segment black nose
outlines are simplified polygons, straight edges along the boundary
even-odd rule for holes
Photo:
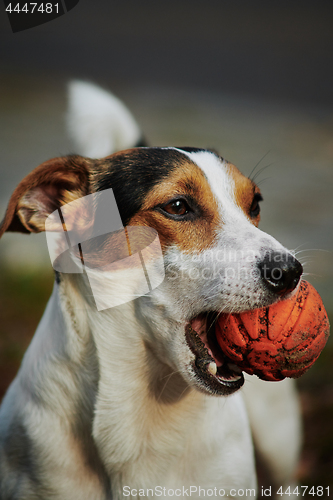
[[[299,281],[303,271],[302,265],[292,255],[278,252],[271,252],[266,254],[263,260],[258,265],[261,275],[261,277],[266,287],[271,291],[282,296],[295,289]]]

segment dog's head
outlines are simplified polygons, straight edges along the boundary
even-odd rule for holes
[[[214,332],[214,322],[220,312],[239,312],[267,306],[289,295],[296,287],[302,273],[302,266],[286,249],[271,236],[259,230],[261,193],[254,182],[241,174],[237,168],[210,151],[186,148],[137,148],[118,153],[101,160],[92,160],[76,156],[55,159],[41,165],[25,178],[13,193],[4,219],[0,228],[0,236],[4,231],[39,232],[44,230],[46,218],[56,209],[78,198],[112,188],[123,225],[151,227],[158,232],[165,265],[165,278],[162,284],[136,301],[136,313],[146,325],[147,336],[144,340],[148,343],[158,359],[180,373],[189,384],[211,394],[230,394],[242,386],[244,380],[240,369],[228,360],[217,344]],[[104,238],[102,252],[109,248]]]

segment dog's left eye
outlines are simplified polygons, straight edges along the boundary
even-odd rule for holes
[[[250,216],[253,218],[258,216],[260,212],[260,207],[259,202],[264,200],[260,193],[255,193],[250,210]]]
[[[162,209],[166,212],[171,215],[182,216],[188,214],[191,210],[189,206],[186,201],[181,199],[177,199],[163,206]]]

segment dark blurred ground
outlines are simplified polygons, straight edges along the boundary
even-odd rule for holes
[[[249,94],[264,97],[333,106],[332,84],[333,78],[332,54],[333,50],[333,5],[332,1],[294,0],[250,0],[147,0],[80,0],[79,4],[71,11],[58,19],[30,30],[12,34],[8,20],[0,8],[0,29],[1,65],[14,71],[34,72],[39,71],[66,74],[71,73],[81,77],[110,79],[137,84],[179,86]]]
[[[73,10],[58,20],[14,35],[0,5],[0,211],[2,216],[11,193],[23,176],[47,158],[73,151],[65,133],[64,118],[66,107],[65,84],[71,77],[91,79],[110,88],[125,101],[134,112],[148,139],[154,145],[214,147],[248,175],[259,161],[258,168],[272,165],[257,178],[265,198],[261,228],[272,234],[289,248],[298,249],[309,280],[320,292],[331,318],[333,318],[333,199],[332,195],[333,179],[333,2],[323,1],[170,0],[166,1],[138,0],[81,0]],[[0,398],[17,371],[20,361],[43,311],[52,286],[52,276],[43,235],[31,236],[5,235],[0,244]],[[333,346],[331,340],[317,363],[299,382],[304,418],[305,443],[300,468],[300,485],[333,486],[333,387],[332,382]]]

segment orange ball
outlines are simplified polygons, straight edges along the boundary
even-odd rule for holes
[[[295,294],[289,299],[280,301],[267,308],[257,309],[239,314],[224,314],[220,315],[216,325],[216,337],[223,352],[243,370],[248,373],[256,375],[263,380],[276,381],[289,377],[296,378],[302,375],[315,361],[319,356],[327,341],[329,334],[329,321],[320,296],[311,284],[302,280]]]

